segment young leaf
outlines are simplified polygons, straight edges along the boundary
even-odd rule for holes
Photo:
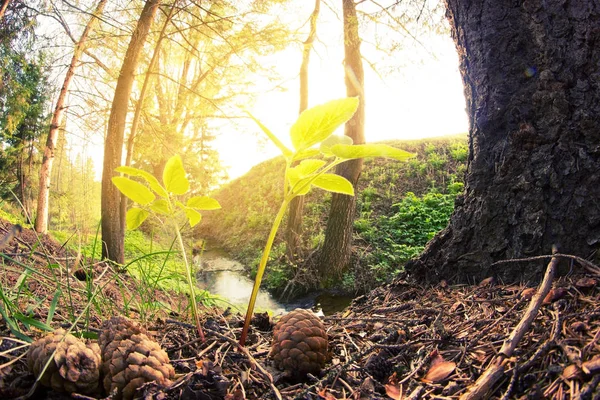
[[[310,159],[307,160],[303,160],[297,167],[291,168],[296,170],[301,178],[308,176],[316,172],[321,167],[327,163],[324,160]]]
[[[200,210],[211,210],[220,209],[221,207],[217,200],[209,197],[203,196],[197,196],[190,198],[187,202],[187,207],[188,207]]]
[[[127,174],[131,176],[137,176],[141,177],[147,181],[150,186],[150,188],[154,191],[159,195],[166,198],[168,195],[167,191],[162,187],[157,179],[151,174],[147,172],[133,167],[127,166],[121,166],[117,168],[116,167],[115,171]]]
[[[284,156],[284,157],[288,158],[292,156],[292,151],[287,148],[271,131],[256,118],[250,113],[246,111],[247,115],[252,119],[280,150]]]
[[[306,149],[298,152],[293,155],[292,160],[293,161],[297,161],[302,160],[313,157],[319,154],[321,152],[317,149],[311,148],[310,149]]]
[[[356,145],[336,144],[330,148],[332,153],[336,156],[345,159],[352,159],[370,157],[385,157],[395,159],[401,161],[405,161],[415,156],[415,154],[404,151],[385,144],[364,144]]]
[[[171,213],[171,209],[170,209],[168,201],[164,199],[158,199],[151,204],[150,207],[153,211],[163,215],[170,215]]]
[[[189,182],[186,176],[182,161],[180,155],[175,155],[168,160],[163,171],[163,182],[168,192],[173,193],[177,195],[181,195],[185,193],[189,190]]]
[[[307,194],[310,190],[311,186],[310,184],[306,184],[310,179],[310,177],[306,177],[300,174],[299,170],[295,167],[288,170],[287,179],[288,177],[289,186],[292,192],[296,195],[303,195]]]
[[[197,211],[193,209],[189,208],[185,208],[185,213],[188,219],[190,226],[193,227],[199,223],[201,219],[201,214]]]
[[[293,125],[290,132],[292,143],[297,152],[308,148],[324,140],[329,136],[341,125],[350,119],[356,111],[359,101],[358,97],[353,97],[330,101],[324,104],[313,107],[304,111]]]
[[[140,183],[125,177],[113,177],[112,180],[113,184],[126,196],[133,201],[141,205],[146,205],[153,201],[156,197],[147,187]]]
[[[126,218],[126,224],[128,230],[133,230],[140,226],[145,220],[148,217],[149,213],[145,210],[138,208],[134,207],[127,211]]]
[[[331,147],[337,144],[341,144],[352,145],[353,141],[351,137],[343,135],[344,136],[331,135],[321,143],[320,148],[320,152],[324,155],[328,157],[335,155],[331,151]]]
[[[339,175],[333,174],[323,174],[318,177],[311,183],[315,186],[328,191],[333,192],[354,196],[354,189],[352,184],[345,178]]]

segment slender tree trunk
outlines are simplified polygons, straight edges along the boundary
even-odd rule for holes
[[[10,2],[10,0],[2,0],[1,4],[0,5],[0,20],[2,20]]]
[[[59,93],[49,130],[40,171],[40,177],[35,224],[35,231],[39,233],[46,233],[48,228],[48,207],[51,176],[55,150],[61,124],[66,96],[76,68],[81,56],[85,50],[87,38],[98,16],[102,13],[107,0],[100,0],[94,12],[94,16],[89,21],[83,32],[79,41],[75,46],[71,62],[67,70],[63,85]]]
[[[132,159],[134,143],[145,98],[152,72],[158,58],[162,42],[165,36],[166,28],[170,24],[177,1],[169,8],[169,13],[166,18],[154,49],[152,57],[147,69],[142,87],[135,110],[132,122],[129,137],[128,135],[125,165],[130,167]],[[126,196],[121,195],[120,212],[121,228],[124,233],[126,226],[126,218],[127,204],[128,202]]]
[[[291,262],[295,262],[300,248],[300,241],[302,229],[301,225],[302,221],[304,202],[304,196],[298,196],[290,202],[286,232],[286,250],[288,258]],[[309,93],[308,88],[308,70],[310,59],[310,55],[317,32],[317,21],[320,10],[320,0],[315,0],[315,4],[314,9],[310,17],[310,31],[306,40],[303,44],[303,55],[300,70],[300,101],[299,114],[307,109]]]
[[[326,230],[324,243],[319,257],[318,264],[319,273],[325,277],[339,277],[350,260],[351,250],[351,243],[355,210],[355,197],[333,193],[332,198],[332,203]],[[360,101],[357,111],[351,119],[345,124],[345,135],[350,136],[355,144],[365,144],[364,129],[365,114],[364,75],[360,50],[360,41],[357,18],[354,0],[343,0],[344,39],[345,59],[345,82],[348,96],[358,96]],[[338,166],[336,172],[350,181],[356,189],[358,180],[362,169],[362,159],[346,161]]]
[[[115,170],[121,163],[123,151],[124,134],[129,101],[134,80],[134,73],[138,63],[139,57],[150,28],[153,18],[161,0],[147,0],[141,14],[127,50],[125,56],[117,84],[110,114],[104,152],[102,184],[101,214],[102,222],[103,257],[118,263],[123,263],[124,257],[123,243],[124,239],[124,233],[120,219],[120,204],[121,194],[113,184],[111,178],[116,175]]]
[[[600,9],[597,4],[586,0],[562,1],[529,0],[523,2],[447,0],[448,16],[458,52],[470,119],[470,155],[466,174],[464,198],[459,200],[448,227],[433,239],[419,258],[407,265],[407,270],[417,278],[430,280],[475,281],[488,276],[498,276],[506,282],[539,278],[543,272],[543,262],[537,263],[491,265],[494,261],[511,258],[550,254],[553,244],[558,244],[560,252],[598,259],[600,243],[600,100]]]

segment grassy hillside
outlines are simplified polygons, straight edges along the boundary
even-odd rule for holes
[[[462,192],[462,182],[468,154],[467,135],[457,135],[430,139],[407,141],[388,141],[384,143],[418,154],[416,158],[404,163],[386,159],[366,159],[359,183],[355,228],[354,253],[356,262],[353,268],[344,275],[343,283],[337,287],[345,290],[361,291],[375,286],[391,278],[408,259],[418,254],[429,239],[446,224],[453,207],[455,195]],[[222,210],[205,213],[196,233],[199,237],[211,239],[219,243],[235,257],[252,268],[256,266],[275,215],[282,200],[284,160],[280,157],[259,164],[244,176],[231,182],[213,195],[222,204]],[[275,290],[282,290],[291,279],[298,287],[306,289],[318,284],[309,278],[313,276],[310,263],[289,266],[284,257],[285,246],[282,239],[285,227],[281,226],[266,276],[266,285]],[[304,214],[303,253],[307,258],[323,241],[331,195],[314,188],[307,197]]]

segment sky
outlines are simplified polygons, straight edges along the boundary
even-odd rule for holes
[[[417,39],[409,37],[403,32],[391,32],[379,27],[361,26],[363,40],[361,51],[364,59],[366,116],[365,134],[367,142],[395,139],[415,139],[467,132],[468,123],[461,79],[458,67],[458,57],[449,32],[439,33],[431,31],[411,32]],[[255,91],[262,93],[248,110],[284,142],[289,144],[289,129],[298,116],[299,97],[298,92],[299,81],[298,74],[301,58],[301,49],[297,45],[263,59],[266,66],[274,66],[280,78],[281,91],[271,91],[273,84],[257,78]],[[345,97],[341,16],[331,0],[323,0],[315,45],[311,57],[309,73],[309,107],[335,99]],[[224,128],[214,143],[219,152],[223,165],[227,167],[230,179],[242,176],[255,165],[279,154],[275,146],[271,144],[254,123],[249,121]],[[284,23],[298,27],[308,20],[315,2],[305,1],[291,2],[297,9],[280,13]],[[103,150],[102,135],[94,135],[82,150],[93,159],[96,170],[96,179],[101,180]],[[376,41],[385,44],[399,45],[399,50],[386,54],[373,48]],[[377,72],[369,65],[374,64]]]
[[[376,51],[367,43],[363,43],[361,50],[364,58],[381,66],[381,73],[375,71],[365,62],[365,87],[366,119],[365,134],[367,143],[391,139],[415,139],[468,132],[468,124],[462,83],[458,67],[458,58],[450,33],[440,35],[433,33],[419,38],[420,44],[409,38],[404,49],[388,56]],[[273,63],[284,78],[287,92],[267,93],[259,97],[251,112],[285,143],[289,143],[289,129],[297,117],[298,103],[298,72],[302,55],[298,48],[290,48],[279,54],[270,57],[268,61]],[[343,63],[343,49],[341,45],[341,23],[330,15],[318,33],[320,39],[328,38],[332,43],[318,42],[312,55],[309,73],[309,107],[338,98],[345,97]],[[244,175],[253,165],[280,154],[275,146],[265,140],[260,140],[262,133],[252,124],[246,128],[257,135],[246,132],[228,133],[219,137],[216,142],[224,165],[229,166],[229,175],[231,179]],[[308,6],[304,12],[306,19],[312,10],[313,2],[305,1]],[[340,35],[332,34],[334,29],[340,31]]]

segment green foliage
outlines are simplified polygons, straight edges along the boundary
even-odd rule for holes
[[[394,204],[395,212],[390,215],[382,215],[374,220],[359,219],[355,225],[359,237],[365,241],[367,246],[373,249],[367,257],[367,262],[376,281],[380,283],[388,280],[401,270],[401,266],[408,260],[417,256],[423,249],[426,243],[439,231],[446,226],[454,207],[455,194],[428,193],[421,197],[417,197],[414,193],[409,192],[399,203]]]

